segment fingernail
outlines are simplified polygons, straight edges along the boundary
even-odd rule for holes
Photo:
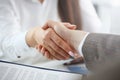
[[[74,57],[74,53],[71,51],[70,50],[68,54],[72,57]]]
[[[75,58],[79,58],[81,56],[79,54],[75,53],[74,56]]]

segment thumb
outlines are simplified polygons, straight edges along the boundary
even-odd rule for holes
[[[69,29],[74,30],[77,28],[76,25],[73,25],[69,23],[63,23],[63,25]]]
[[[44,30],[48,29],[49,28],[54,28],[54,27],[57,23],[57,22],[50,20],[48,20],[42,28]]]
[[[47,23],[41,28],[45,30],[49,28],[54,28],[54,26],[63,26],[63,25],[67,28],[73,30],[77,29],[76,28],[76,25],[73,25],[69,23],[60,23],[50,20],[49,21],[45,22]]]
[[[47,30],[46,29],[50,28],[47,24],[47,22],[42,28],[43,30]]]

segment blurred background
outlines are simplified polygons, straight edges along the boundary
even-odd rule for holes
[[[103,33],[107,33],[120,34],[120,0],[91,0],[94,5],[95,8],[102,22],[103,27],[102,25],[102,31]]]

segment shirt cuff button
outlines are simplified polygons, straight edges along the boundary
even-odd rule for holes
[[[17,58],[21,58],[21,56],[17,56]]]

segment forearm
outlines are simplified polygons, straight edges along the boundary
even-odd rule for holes
[[[15,61],[19,60],[24,59],[31,55],[32,56],[31,53],[32,51],[33,50],[29,47],[28,46],[26,43],[25,38],[25,34],[27,33],[20,32],[18,33],[16,33],[11,35],[7,35],[3,37],[0,37],[1,38],[0,43],[1,43],[0,46],[1,46],[0,50],[3,55],[2,54],[1,59],[10,60],[11,61]],[[32,54],[36,54],[34,53],[32,53]]]
[[[104,63],[105,61],[109,59],[112,60],[113,57],[116,57],[120,55],[119,53],[120,51],[119,46],[120,48],[120,36],[116,35],[106,34],[102,34],[92,33],[90,34],[89,34],[85,41],[82,49],[83,55],[84,55],[87,66],[89,69],[94,68],[96,64]]]

